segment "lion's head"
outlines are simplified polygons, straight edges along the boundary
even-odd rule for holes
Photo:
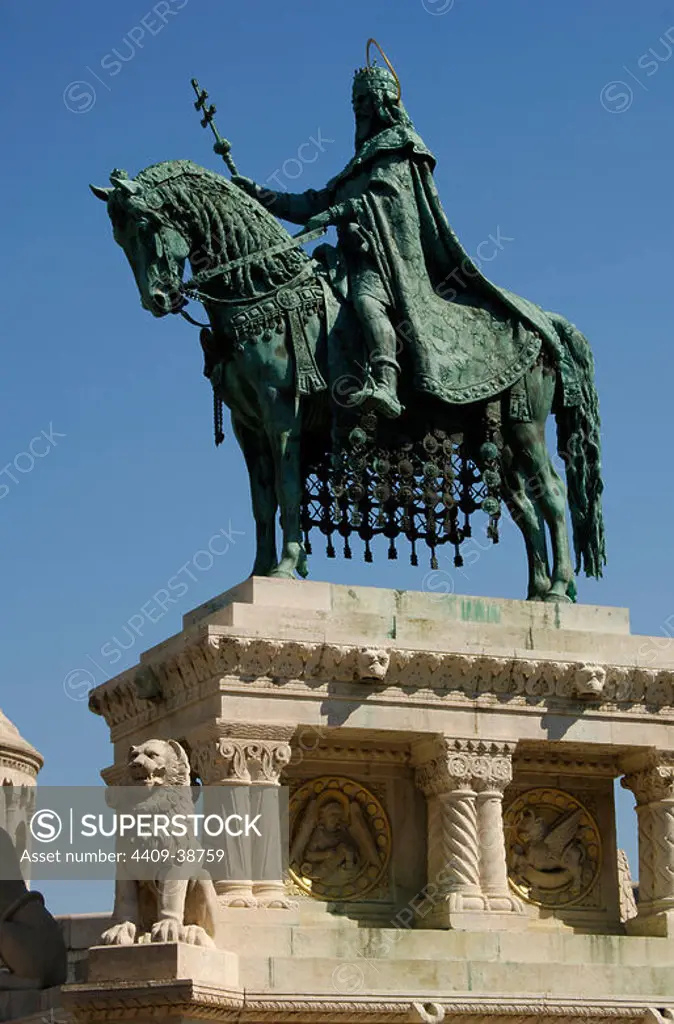
[[[180,744],[173,740],[152,739],[130,748],[127,768],[133,784],[150,787],[159,786],[190,786],[190,765],[186,752]]]
[[[390,663],[390,653],[388,650],[369,647],[361,647],[357,653],[357,675],[360,680],[372,680],[377,682],[381,682],[385,679]]]

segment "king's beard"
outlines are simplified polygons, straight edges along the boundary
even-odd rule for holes
[[[375,114],[363,117],[356,120],[355,139],[355,149],[357,150],[368,140],[383,130],[386,126],[381,118]]]

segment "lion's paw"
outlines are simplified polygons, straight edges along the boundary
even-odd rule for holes
[[[188,925],[183,928],[181,932],[181,941],[191,944],[213,947],[215,944],[212,938],[201,926],[195,925]]]
[[[114,925],[101,934],[101,944],[120,945],[130,945],[134,944],[136,933],[136,925],[130,921],[127,921]]]
[[[182,928],[179,922],[174,919],[164,919],[157,922],[152,926],[151,933],[151,941],[154,943],[176,943],[180,941]]]

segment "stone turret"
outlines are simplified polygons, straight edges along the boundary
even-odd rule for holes
[[[37,775],[44,763],[42,756],[34,747],[23,738],[14,724],[13,724],[0,709],[0,781],[10,783],[17,786],[35,786]]]
[[[15,725],[0,711],[0,785],[4,788],[0,792],[0,825],[8,831],[20,855],[27,846],[27,831],[26,820],[32,806],[30,794],[35,786],[38,773],[42,767],[44,762],[40,753],[22,737]]]

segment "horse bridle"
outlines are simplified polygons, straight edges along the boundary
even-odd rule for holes
[[[270,290],[269,292],[246,299],[239,298],[225,299],[211,296],[201,291],[200,286],[210,280],[262,258],[268,258],[298,248],[302,245],[315,240],[325,233],[326,228],[322,227],[311,231],[298,234],[289,241],[254,252],[199,273],[193,278],[181,284],[181,294],[195,301],[215,303],[225,305],[243,305],[258,302],[271,297],[282,288],[291,287],[300,281],[308,272],[310,268],[309,263],[291,280]],[[180,315],[194,326],[208,327],[211,325],[200,323],[183,310],[179,310]]]

